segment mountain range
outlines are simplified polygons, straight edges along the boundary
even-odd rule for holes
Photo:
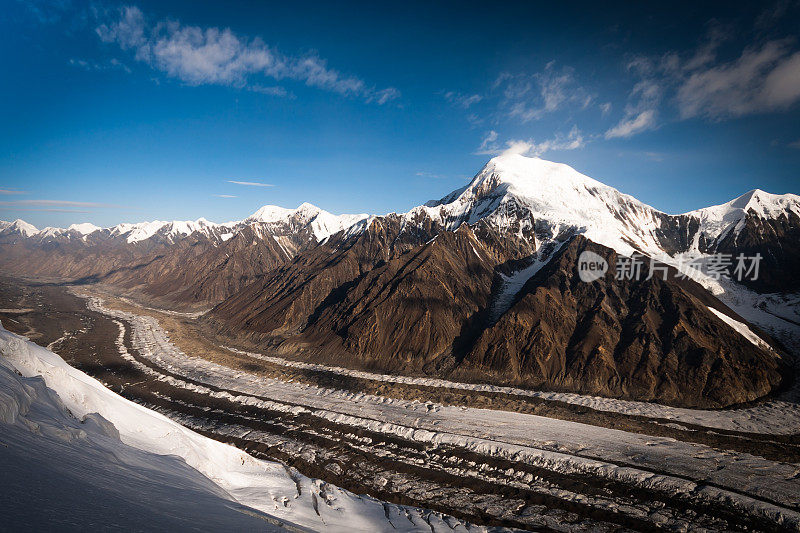
[[[22,221],[0,222],[0,268],[10,274],[87,283],[101,282],[147,295],[166,305],[212,309],[201,319],[219,335],[242,344],[293,356],[353,367],[644,400],[694,407],[722,407],[762,398],[785,385],[791,373],[785,346],[731,308],[730,293],[791,295],[800,289],[795,273],[800,271],[800,196],[753,190],[727,203],[679,215],[666,214],[560,163],[506,154],[490,160],[468,185],[409,211],[378,216],[332,214],[306,203],[294,210],[267,205],[242,221],[218,224],[201,219],[191,222],[151,222],[102,228],[86,224],[40,230]],[[708,259],[720,254],[761,258],[758,276],[735,281],[686,269],[686,258]],[[661,260],[668,275],[620,279],[613,265],[630,258]],[[582,281],[576,266],[585,252],[605,261],[610,268],[594,282]],[[724,267],[724,276],[733,276],[733,262]]]

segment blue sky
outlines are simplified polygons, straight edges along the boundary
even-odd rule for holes
[[[306,200],[335,213],[403,211],[462,186],[492,155],[511,150],[565,163],[665,211],[675,213],[726,201],[756,187],[775,193],[800,192],[800,7],[797,2],[755,3],[690,3],[670,6],[569,4],[458,2],[395,3],[141,2],[132,3],[10,0],[0,14],[0,117],[0,219],[22,218],[40,227],[86,221],[105,226],[124,221],[207,218],[215,221],[240,220],[266,203],[294,207]]]

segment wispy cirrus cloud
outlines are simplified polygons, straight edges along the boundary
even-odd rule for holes
[[[88,214],[92,211],[84,210],[72,209],[50,208],[19,208],[14,211],[33,212],[38,212],[61,213],[67,213]]]
[[[116,58],[113,58],[104,62],[97,62],[74,58],[70,58],[69,64],[87,71],[100,71],[121,70],[128,73],[131,73],[131,69]]]
[[[579,85],[575,77],[575,72],[573,68],[566,66],[558,68],[553,60],[541,71],[531,74],[519,74],[503,73],[494,81],[493,88],[502,90],[503,98],[501,102],[501,106],[509,117],[519,119],[524,123],[541,118],[545,115],[567,107],[583,109],[589,106],[595,98],[594,94]]]
[[[42,207],[55,206],[73,207],[94,208],[121,208],[122,206],[111,204],[92,202],[73,201],[65,200],[35,199],[26,200],[4,201],[0,201],[0,206],[8,207],[27,206],[38,206]]]
[[[489,155],[493,154],[498,153],[498,148],[497,141],[499,134],[493,130],[489,130],[485,135],[480,145],[476,151],[476,155]]]
[[[604,139],[628,138],[641,132],[656,128],[658,111],[663,99],[664,91],[663,84],[652,76],[652,65],[643,58],[636,58],[628,63],[627,70],[639,78],[628,96],[628,102],[625,106],[623,115],[615,126],[608,129],[604,134]]]
[[[645,109],[640,111],[634,111],[626,112],[626,116],[621,119],[619,123],[606,131],[604,135],[605,139],[623,138],[627,138],[644,131],[656,128],[656,115],[657,111],[654,109]]]
[[[129,6],[113,12],[111,18],[95,29],[102,42],[116,44],[123,50],[132,52],[135,60],[190,85],[216,84],[248,89],[284,97],[288,93],[275,88],[263,88],[253,78],[269,78],[275,80],[292,80],[314,87],[347,96],[357,97],[382,105],[401,96],[399,90],[393,87],[379,89],[354,76],[344,74],[328,66],[326,60],[313,53],[300,56],[287,55],[266,44],[262,39],[241,37],[229,29],[185,25],[173,20],[162,20],[152,24],[138,7]]]
[[[0,189],[0,195],[12,195],[27,194],[26,191],[19,190],[13,189]]]
[[[626,138],[657,127],[660,120],[683,120],[698,118],[714,121],[722,121],[750,115],[783,111],[800,103],[800,52],[796,38],[757,39],[732,50],[724,59],[720,59],[720,50],[725,44],[729,50],[737,32],[711,21],[706,37],[694,48],[683,52],[671,51],[656,57],[636,56],[628,64],[628,70],[638,78],[628,97],[628,102],[618,123],[606,131],[605,139]]]
[[[220,198],[224,198],[228,199],[233,198],[237,198],[237,196],[236,195],[222,194],[215,194],[214,197]]]
[[[444,98],[450,103],[455,106],[463,109],[467,109],[473,105],[478,103],[484,99],[483,95],[475,94],[464,94],[453,91],[448,91],[444,93]]]
[[[447,176],[440,174],[433,173],[425,171],[419,171],[414,174],[419,177],[435,179],[445,179],[448,177]]]
[[[717,120],[765,112],[781,111],[800,101],[800,51],[793,51],[793,42],[788,40],[772,40],[760,46],[746,47],[737,58],[730,61],[693,69],[686,67],[677,92],[677,101],[681,117],[688,118],[699,116]]]
[[[275,185],[261,182],[249,181],[225,180],[230,183],[243,186],[262,187],[272,187]]]

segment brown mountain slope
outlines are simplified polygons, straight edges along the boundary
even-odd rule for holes
[[[767,394],[780,384],[782,363],[777,353],[752,344],[707,308],[712,307],[740,321],[745,322],[694,282],[672,278],[674,270],[666,281],[657,276],[650,280],[622,281],[615,280],[616,253],[578,236],[524,286],[510,310],[494,325],[483,331],[460,366],[458,373],[465,376],[491,376],[492,380],[546,388],[696,407],[718,407],[753,400]],[[600,280],[589,283],[580,280],[576,271],[577,258],[586,249],[606,258],[612,267]]]
[[[91,246],[81,242],[39,244],[30,242],[19,241],[0,243],[0,270],[7,274],[34,277],[54,277],[68,280],[106,275],[116,269],[124,267],[134,268],[145,264],[160,253],[165,252],[166,246],[148,247],[121,247],[102,244]]]
[[[477,224],[475,230],[465,224],[454,232],[443,232],[431,242],[399,251],[388,246],[397,237],[375,221],[359,242],[344,250],[321,247],[279,269],[213,310],[211,318],[224,334],[245,335],[258,344],[276,344],[292,354],[302,347],[317,360],[370,368],[512,384],[690,406],[720,407],[754,399],[769,393],[781,382],[781,364],[775,353],[755,346],[708,310],[709,306],[734,314],[695,283],[671,278],[667,280],[616,281],[613,269],[602,279],[591,284],[578,281],[574,262],[582,250],[590,249],[616,263],[615,252],[579,237],[571,239],[540,272],[527,282],[508,309],[495,321],[488,313],[504,288],[500,273],[517,260],[497,252],[513,248],[494,242],[502,238]]]
[[[191,236],[154,257],[141,267],[120,269],[103,277],[102,281],[126,288],[140,289],[146,294],[169,302],[189,304],[198,303],[216,303],[235,294],[258,276],[281,265],[290,259],[289,253],[270,235],[259,232],[254,227],[245,227],[226,241],[215,244],[204,238]]]
[[[87,243],[78,239],[40,243],[20,241],[0,243],[0,268],[4,273],[29,277],[55,278],[76,283],[108,283],[127,290],[138,290],[167,304],[213,304],[230,297],[259,276],[288,261],[300,244],[283,235],[281,244],[258,225],[244,225],[226,241],[214,239],[197,232],[171,243],[157,244],[149,242],[122,244]]]
[[[742,280],[743,284],[759,292],[792,292],[800,290],[800,279],[797,275],[800,270],[800,218],[797,214],[788,211],[773,219],[764,219],[750,213],[745,216],[739,230],[729,232],[711,247],[712,252],[730,254],[734,259],[739,254],[750,257],[760,254],[762,258],[757,279],[753,280],[747,275]]]
[[[372,221],[360,235],[347,239],[343,233],[334,236],[324,244],[297,255],[291,262],[265,275],[258,280],[215,308],[213,316],[227,323],[238,324],[253,332],[280,334],[297,331],[307,325],[309,318],[325,300],[370,270],[376,265],[432,237],[426,228],[421,228],[419,233],[411,234],[404,232],[397,217],[382,217]]]

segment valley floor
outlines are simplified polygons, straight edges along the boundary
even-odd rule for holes
[[[0,284],[2,325],[50,348],[75,367],[103,382],[108,388],[214,439],[233,444],[259,458],[280,461],[311,477],[389,502],[429,508],[478,524],[526,529],[614,531],[621,529],[800,530],[800,411],[794,390],[779,398],[741,409],[701,411],[581,396],[373,374],[313,364],[232,348],[202,332],[194,317],[137,305],[98,288],[77,287],[68,292],[61,286]]]

